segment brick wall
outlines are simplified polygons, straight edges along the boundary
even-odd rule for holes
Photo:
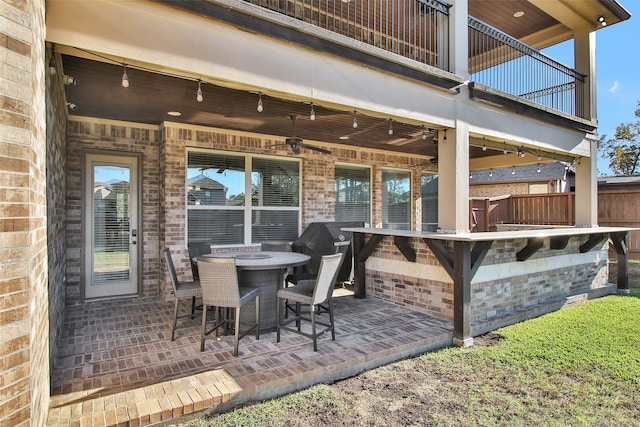
[[[509,316],[520,321],[543,313],[539,310],[557,309],[568,296],[586,294],[606,288],[608,280],[607,241],[587,253],[581,254],[578,248],[584,239],[572,238],[565,249],[551,251],[548,240],[542,248],[525,262],[516,261],[516,253],[526,245],[526,240],[495,241],[483,261],[471,284],[471,323],[480,331],[484,325]],[[368,260],[365,274],[367,295],[400,305],[409,307],[445,320],[453,320],[453,290],[452,281],[425,243],[419,239],[410,240],[417,256],[416,263],[408,262],[396,247],[391,237],[386,236]],[[451,251],[453,246],[449,242],[446,246]]]
[[[484,281],[472,282],[472,293],[471,316],[472,323],[480,323],[488,321],[495,317],[500,317],[533,308],[539,305],[561,300],[567,296],[588,292],[606,285],[608,280],[608,269],[606,252],[608,245],[606,241],[588,254],[579,254],[579,245],[584,242],[579,238],[572,238],[566,248],[561,250],[551,250],[547,240],[543,248],[526,261],[520,262],[515,260],[515,253],[526,245],[526,240],[504,241],[495,241],[482,266],[488,265],[497,270],[503,265],[503,269],[517,272],[511,277],[498,273],[492,275],[500,277]]]
[[[45,425],[49,399],[49,373],[47,269],[45,133],[46,129],[44,63],[44,2],[12,2],[0,1],[0,13],[3,23],[0,27],[0,111],[0,425]]]
[[[268,148],[281,141],[264,136],[235,133],[195,126],[182,126],[172,123],[164,123],[160,145],[160,204],[161,240],[162,244],[171,249],[177,271],[180,277],[189,277],[191,273],[185,241],[185,198],[186,148],[190,147],[234,151],[250,152],[269,155],[292,156],[287,148],[274,150]],[[308,150],[302,153],[302,227],[303,231],[311,222],[335,220],[335,205],[334,172],[336,162],[362,165],[372,167],[372,224],[380,224],[382,220],[381,173],[383,167],[408,169],[416,161],[411,158],[390,153],[374,152],[332,145],[327,147],[333,154],[327,155]],[[166,298],[171,298],[171,288],[167,278],[162,278],[162,292]],[[419,174],[413,173],[413,180],[419,182]],[[161,267],[161,275],[166,268]]]
[[[142,296],[157,296],[159,292],[158,283],[160,262],[159,241],[160,232],[159,213],[159,131],[154,127],[121,122],[103,121],[71,117],[67,125],[67,163],[66,167],[67,195],[67,223],[66,227],[67,243],[67,287],[66,291],[67,303],[81,303],[83,293],[81,280],[82,258],[82,188],[83,158],[86,151],[130,154],[141,154],[142,182],[142,234],[139,241],[142,245]]]
[[[64,310],[66,291],[66,227],[66,123],[67,117],[62,72],[51,73],[47,72],[46,110],[47,120],[47,162],[47,218],[49,306],[50,364],[55,360],[58,342],[64,318]],[[47,51],[46,64],[53,57],[51,46]],[[62,70],[58,63],[57,70]]]
[[[471,185],[469,188],[469,197],[494,197],[511,194],[529,194],[529,184],[525,182],[519,183],[503,183],[497,184],[475,185]]]

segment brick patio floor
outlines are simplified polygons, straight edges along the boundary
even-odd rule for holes
[[[318,352],[313,352],[311,339],[283,331],[280,343],[276,343],[275,332],[261,333],[259,341],[250,335],[240,340],[240,355],[232,357],[233,342],[226,339],[208,338],[205,352],[199,352],[200,311],[196,313],[196,319],[183,321],[184,327],[176,331],[176,341],[170,341],[170,326],[173,314],[173,303],[147,298],[92,302],[67,308],[58,356],[53,370],[51,402],[48,419],[48,426],[129,426],[178,423],[181,417],[198,412],[224,411],[242,403],[272,398],[320,383],[328,383],[410,356],[452,344],[452,324],[411,310],[369,298],[360,300],[349,296],[335,298],[336,341],[331,341],[330,334],[321,335],[318,342]]]

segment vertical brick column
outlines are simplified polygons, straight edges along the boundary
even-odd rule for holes
[[[0,208],[0,379],[0,425],[45,425],[49,399],[49,331],[47,281],[46,184],[45,152],[46,148],[44,21],[44,1],[7,2],[3,1],[0,8],[3,24],[0,28],[0,79],[4,82],[0,87]]]

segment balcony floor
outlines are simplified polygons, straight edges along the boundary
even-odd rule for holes
[[[271,398],[320,383],[329,383],[413,355],[451,345],[452,339],[452,323],[371,298],[360,300],[347,295],[335,298],[336,341],[331,341],[329,334],[318,339],[318,352],[313,352],[311,340],[283,330],[280,343],[276,343],[275,332],[262,333],[256,342],[255,336],[247,336],[240,341],[239,357],[232,357],[232,340],[208,337],[205,352],[199,352],[200,312],[196,312],[196,320],[183,320],[187,326],[176,330],[176,341],[170,341],[170,326],[173,314],[173,303],[149,298],[141,298],[93,302],[67,308],[59,351],[52,376],[52,391],[48,422],[50,426],[76,425],[91,426],[116,425],[146,425],[179,417],[200,411],[225,410],[244,402]],[[348,294],[344,289],[337,289],[336,294]]]

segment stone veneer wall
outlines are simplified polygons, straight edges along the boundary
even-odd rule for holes
[[[57,352],[57,346],[64,319],[64,310],[66,295],[66,150],[66,130],[67,110],[65,102],[64,85],[62,81],[62,71],[52,75],[47,71],[46,111],[47,117],[47,235],[48,246],[49,328],[50,354],[50,364],[53,365]],[[51,48],[45,60],[47,64],[51,58]],[[62,70],[58,61],[56,69]]]
[[[45,6],[44,1],[25,1],[11,2],[1,1],[0,6],[0,82],[0,219],[0,425],[45,425],[49,402],[49,340],[47,274],[46,177],[45,52]]]
[[[160,132],[153,126],[122,122],[104,121],[70,116],[67,126],[67,226],[66,230],[67,238],[67,303],[82,303],[83,293],[81,280],[82,256],[82,190],[83,158],[86,151],[97,152],[131,154],[142,154],[140,166],[142,170],[142,232],[140,242],[143,248],[142,263],[142,296],[159,296],[158,282],[160,265],[159,236],[159,152],[158,141]]]
[[[600,290],[607,289],[608,276],[607,249],[608,245],[606,241],[588,253],[581,254],[578,249],[584,238],[571,238],[567,247],[561,250],[550,250],[548,239],[543,248],[526,261],[518,262],[515,254],[527,244],[526,239],[495,241],[471,283],[471,321],[477,331],[486,331],[482,325],[499,323],[501,319],[507,319],[502,325],[526,319],[560,307],[569,296],[594,293],[599,294]],[[453,285],[451,280],[424,242],[413,238],[411,242],[418,255],[415,263],[407,261],[395,246],[392,238],[386,237],[368,260],[366,269],[367,295],[412,308],[446,320],[453,320]],[[447,243],[450,251],[454,245]]]

